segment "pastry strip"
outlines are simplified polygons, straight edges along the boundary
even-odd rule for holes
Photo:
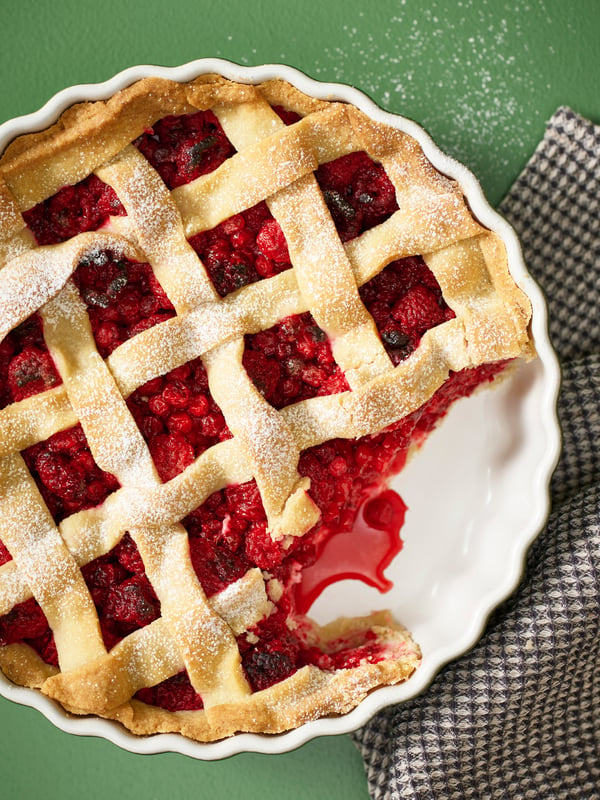
[[[0,496],[1,540],[11,553],[20,573],[41,607],[53,631],[60,665],[63,670],[68,671],[102,655],[105,651],[94,605],[78,566],[65,546],[28,470],[19,454],[0,458],[0,474],[4,489]]]

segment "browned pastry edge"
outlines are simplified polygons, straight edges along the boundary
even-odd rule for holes
[[[313,638],[325,651],[332,646],[359,644],[367,630],[376,633],[375,641],[388,651],[388,658],[375,664],[364,663],[357,667],[326,672],[315,667],[307,666],[268,689],[249,695],[244,703],[220,704],[207,710],[170,712],[134,699],[102,714],[105,718],[121,722],[127,729],[139,735],[178,732],[193,740],[208,742],[231,736],[238,732],[279,733],[324,716],[344,714],[356,706],[371,691],[379,686],[396,684],[409,678],[420,663],[421,653],[406,630],[394,622],[388,612],[379,612],[364,618],[341,618],[319,629],[313,625]],[[0,648],[0,667],[8,679],[26,687],[39,689],[51,699],[57,699],[66,710],[76,715],[88,715],[90,710],[72,705],[68,691],[55,698],[51,679],[59,675],[58,670],[42,661],[30,647],[24,644],[14,644]]]

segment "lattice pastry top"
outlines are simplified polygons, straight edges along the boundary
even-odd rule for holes
[[[69,710],[115,718],[137,733],[175,730],[202,741],[246,731],[279,732],[321,715],[346,712],[374,687],[407,679],[419,662],[419,649],[386,612],[320,627],[301,614],[294,593],[301,575],[337,528],[350,528],[359,505],[401,466],[408,450],[421,442],[451,402],[500,370],[508,360],[529,355],[529,303],[510,277],[503,244],[473,218],[457,184],[435,171],[411,136],[373,121],[351,105],[313,100],[280,80],[247,87],[210,74],[185,85],[158,79],[144,79],[103,102],[78,105],[65,112],[52,128],[16,139],[0,159],[0,562],[0,667],[14,682],[39,688]]]

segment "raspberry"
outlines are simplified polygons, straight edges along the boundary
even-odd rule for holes
[[[361,298],[374,319],[385,347],[393,363],[397,364],[409,356],[416,348],[425,331],[452,318],[454,314],[443,299],[441,290],[433,274],[421,257],[412,257],[392,262],[381,272],[360,289]]]
[[[171,380],[164,389],[162,395],[162,399],[171,407],[179,409],[183,409],[187,407],[190,399],[190,391],[184,382],[176,380]]]
[[[292,378],[286,378],[281,382],[280,389],[283,399],[283,404],[290,404],[300,393],[302,389],[302,383],[300,379]]]
[[[0,409],[11,403],[25,398],[61,383],[61,379],[48,352],[44,339],[41,319],[37,314],[32,316],[10,332],[0,343]]]
[[[287,647],[279,641],[273,641],[258,645],[247,653],[243,659],[243,666],[249,681],[254,691],[260,691],[288,677],[296,670],[296,652]]]
[[[80,425],[57,433],[48,440],[48,448],[50,452],[68,455],[70,459],[79,458],[80,454],[87,446],[87,442],[83,430]],[[88,450],[86,455],[91,455]]]
[[[203,417],[209,410],[210,406],[210,402],[207,396],[202,393],[191,398],[188,407],[189,412],[196,417]]]
[[[54,638],[52,631],[48,628],[41,636],[29,640],[29,644],[36,650],[45,662],[53,666],[58,667],[58,655]]]
[[[348,469],[348,465],[345,459],[338,455],[329,465],[329,470],[334,477],[339,477],[346,473]]]
[[[241,232],[245,228],[246,224],[245,217],[241,214],[237,214],[222,222],[222,231],[229,236]]]
[[[256,238],[256,243],[264,256],[275,261],[289,261],[289,255],[286,241],[283,233],[278,223],[274,218],[265,222],[261,228]]]
[[[197,251],[204,243],[204,257],[205,265],[210,268],[218,268],[223,261],[228,258],[233,249],[229,240],[226,236],[220,236],[215,232],[210,238],[207,233],[204,237],[195,238],[193,243]],[[222,232],[225,233],[225,223],[223,223]]]
[[[145,688],[138,691],[135,696],[140,701],[163,708],[169,711],[198,710],[204,708],[202,699],[193,688],[186,672],[182,672],[152,687]]]
[[[274,395],[277,389],[281,375],[280,367],[277,360],[268,359],[262,352],[258,351],[249,350],[244,353],[243,364],[250,376],[259,392],[268,400]]]
[[[86,486],[80,471],[71,469],[70,459],[45,451],[41,451],[36,459],[35,466],[40,479],[47,488],[64,501],[73,502],[82,497]]]
[[[225,421],[223,415],[218,411],[213,411],[201,419],[200,422],[201,431],[204,436],[212,439],[214,438],[218,438],[220,433],[225,426]]]
[[[192,367],[189,363],[185,363],[180,366],[172,370],[169,374],[169,376],[172,381],[179,381],[183,382],[187,381],[190,377],[192,372]]]
[[[111,321],[106,321],[98,325],[95,332],[95,339],[99,350],[106,355],[110,354],[122,341],[121,334],[118,325]]]
[[[325,395],[341,393],[341,392],[348,391],[349,387],[346,379],[343,373],[339,369],[335,369],[329,376],[324,379],[318,390],[317,394],[321,396]]]
[[[117,585],[111,587],[107,596],[104,611],[106,617],[116,623],[121,633],[125,635],[150,623],[159,617],[160,605],[151,585],[145,576],[136,575]]]
[[[123,341],[125,341],[148,329],[164,322],[174,316],[174,313],[162,310],[143,319],[133,325],[129,326],[124,330]]]
[[[244,575],[252,565],[243,553],[237,554],[232,552],[227,548],[209,541],[201,536],[199,537],[191,536],[189,543],[191,560],[197,575],[207,596],[210,596],[221,590]]]
[[[128,533],[126,534],[114,549],[114,555],[122,566],[130,572],[139,575],[144,575],[145,569],[139,551],[135,543]]]
[[[268,531],[266,522],[258,522],[251,525],[247,532],[245,540],[245,554],[249,561],[262,569],[269,570],[279,565],[285,556],[285,552],[282,549],[281,545],[273,541]]]
[[[88,309],[93,334],[100,354],[105,358],[123,342],[143,331],[174,316],[175,312],[164,291],[154,276],[150,265],[119,258],[107,251],[102,251],[82,260],[74,274],[73,279]]]
[[[317,389],[322,385],[327,376],[325,371],[315,366],[309,365],[302,370],[301,375],[303,381],[310,386]]]
[[[163,418],[168,416],[171,409],[169,404],[161,394],[149,398],[148,403],[148,408],[151,413],[157,417]]]
[[[165,482],[170,480],[181,472],[195,460],[194,449],[184,436],[178,433],[156,435],[149,443],[150,451],[155,464],[161,478]]]
[[[226,507],[234,516],[254,521],[263,521],[265,517],[259,490],[255,481],[251,481],[247,483],[231,485],[225,488],[224,492],[226,503]]]
[[[127,576],[127,572],[124,567],[117,563],[114,563],[109,555],[98,558],[86,565],[82,569],[82,573],[87,584],[90,589],[106,589],[125,580]]]
[[[127,403],[154,457],[159,473],[164,480],[168,480],[180,472],[207,448],[231,436],[221,412],[210,395],[206,373],[200,358],[172,370],[169,374],[149,381],[138,389],[128,398]]]
[[[12,359],[8,367],[7,381],[14,401],[19,401],[53,387],[61,382],[49,352],[44,352],[33,346],[26,348]]]
[[[150,440],[156,436],[165,432],[165,426],[159,417],[151,415],[141,417],[138,423],[141,431],[146,441]]]
[[[194,424],[190,416],[186,412],[178,411],[170,415],[167,422],[167,425],[169,432],[182,434],[184,436],[192,432]]]
[[[397,301],[392,310],[392,317],[400,324],[402,331],[412,338],[419,339],[426,330],[439,324],[444,321],[444,314],[433,292],[421,285],[412,288],[401,298]]]
[[[144,566],[137,547],[129,534],[125,535],[113,550],[82,567],[82,572],[97,608],[105,645],[109,650],[125,636],[155,619],[160,613],[159,603],[145,574]]]
[[[238,645],[242,658],[242,663],[248,679],[254,691],[260,691],[286,678],[298,668],[300,645],[299,639],[285,624],[291,608],[283,597],[278,607],[249,631],[258,642],[250,647],[244,634],[238,638]]]

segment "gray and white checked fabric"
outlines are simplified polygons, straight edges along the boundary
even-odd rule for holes
[[[547,295],[551,338],[561,361],[563,382],[558,408],[563,432],[563,454],[552,481],[552,509],[549,522],[529,551],[525,573],[517,591],[491,617],[484,637],[472,651],[444,669],[424,694],[404,704],[383,711],[353,736],[365,761],[371,797],[375,800],[418,799],[599,800],[600,791],[600,129],[564,106],[551,118],[544,138],[500,208],[519,234],[528,267]]]

